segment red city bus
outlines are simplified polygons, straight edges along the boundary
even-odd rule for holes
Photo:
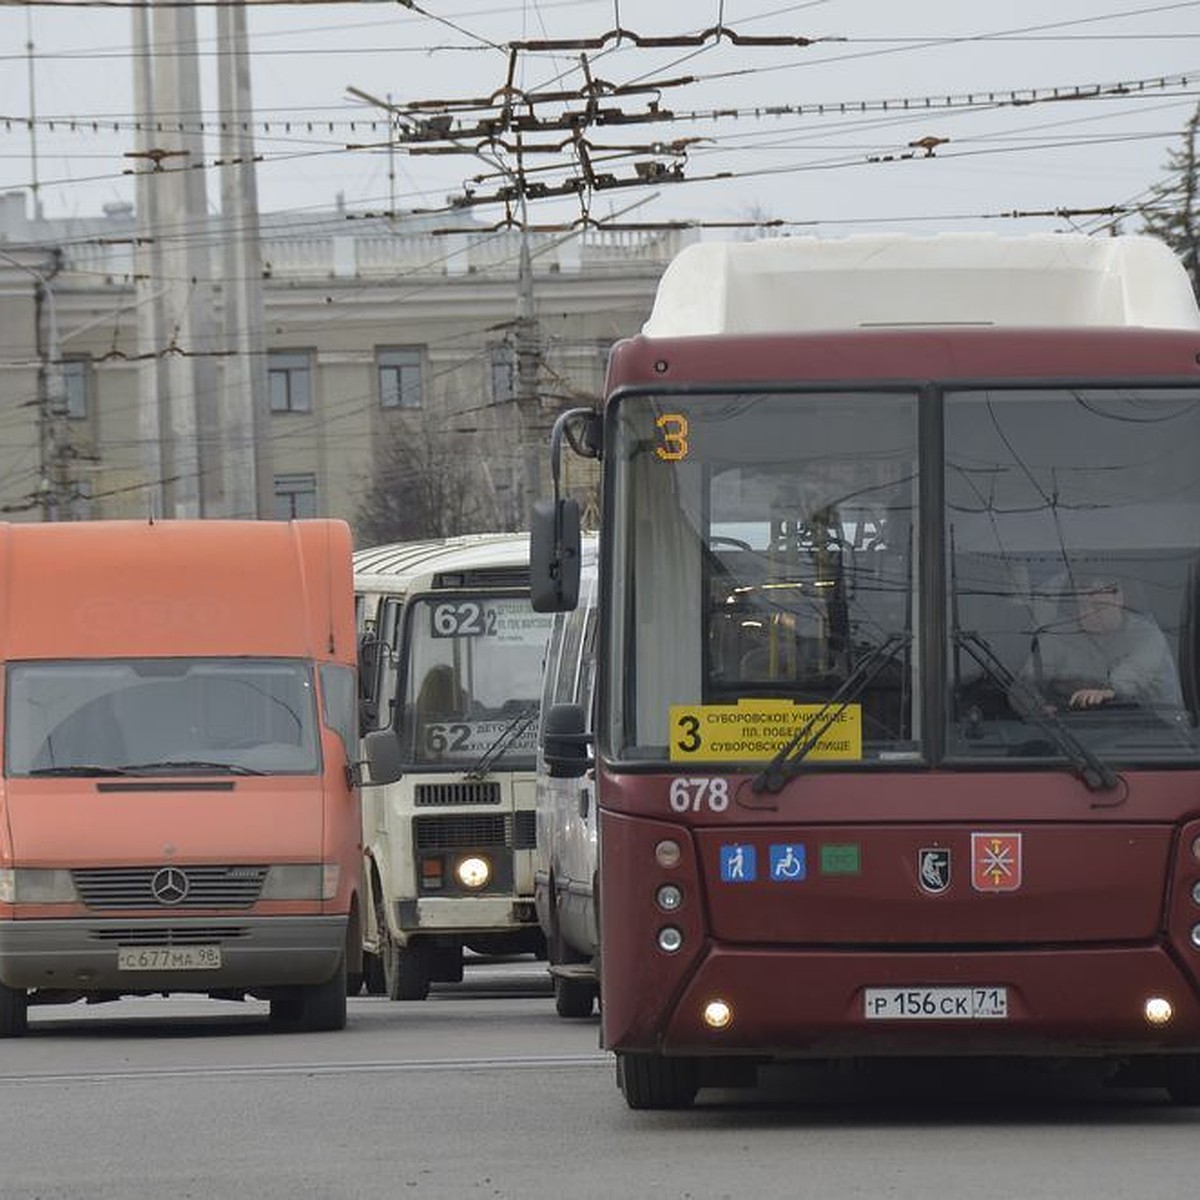
[[[544,757],[555,775],[595,774],[599,809],[599,965],[603,1044],[615,1052],[619,1084],[630,1107],[684,1107],[708,1084],[753,1083],[758,1065],[775,1060],[927,1056],[1090,1057],[1185,1104],[1200,1104],[1200,318],[1185,272],[1154,239],[954,235],[693,245],[667,269],[644,332],[613,349],[603,408],[562,414],[551,442],[556,490],[563,442],[603,464],[595,735],[578,707],[547,713]],[[533,546],[535,607],[562,610],[576,603],[579,507],[559,495],[536,506]]]

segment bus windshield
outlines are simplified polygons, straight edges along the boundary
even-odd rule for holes
[[[1200,433],[1200,398],[1193,388],[1027,388],[952,390],[849,387],[845,390],[617,396],[609,412],[611,554],[607,638],[610,672],[599,729],[602,750],[620,760],[764,763],[815,714],[832,727],[806,756],[832,767],[988,759],[1062,763],[1071,757],[1056,724],[1066,724],[1088,753],[1118,764],[1195,762],[1196,563],[1200,562],[1200,479],[1187,448]],[[944,518],[920,513],[919,496],[944,497]]]
[[[403,751],[406,761],[424,768],[440,766],[460,771],[477,765],[503,769],[530,769],[534,766],[543,656],[553,616],[533,612],[527,597],[455,594],[454,598],[431,596],[414,598],[406,613],[408,645],[404,688]]]
[[[6,774],[10,777],[62,774],[143,773],[184,774],[206,771],[237,773],[315,773],[320,767],[317,718],[310,667],[299,661],[270,659],[145,658],[121,660],[16,662],[8,664],[5,739]]]

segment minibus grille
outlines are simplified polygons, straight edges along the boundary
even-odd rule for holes
[[[87,907],[97,909],[169,908],[176,911],[184,909],[251,907],[258,899],[268,870],[267,866],[171,866],[74,869],[71,873],[78,894]]]
[[[414,789],[414,805],[420,807],[498,804],[502,799],[500,784],[496,781],[462,781],[456,782],[417,784]]]
[[[476,847],[493,846],[514,849],[532,849],[536,843],[536,814],[532,811],[522,811],[514,814],[433,816],[414,817],[414,838],[417,851],[448,850]]]

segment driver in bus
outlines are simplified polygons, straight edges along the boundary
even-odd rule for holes
[[[1080,582],[1072,592],[1065,621],[1034,637],[1030,656],[1021,672],[1022,681],[1033,686],[1048,710],[1092,710],[1115,704],[1160,709],[1183,710],[1184,704],[1180,682],[1168,640],[1152,617],[1127,607],[1122,583],[1110,577],[1092,577]]]

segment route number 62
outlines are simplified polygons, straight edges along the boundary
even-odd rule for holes
[[[673,812],[681,814],[690,812],[699,813],[707,809],[714,813],[724,812],[729,806],[729,786],[727,778],[699,778],[677,777],[670,782],[669,803]]]

